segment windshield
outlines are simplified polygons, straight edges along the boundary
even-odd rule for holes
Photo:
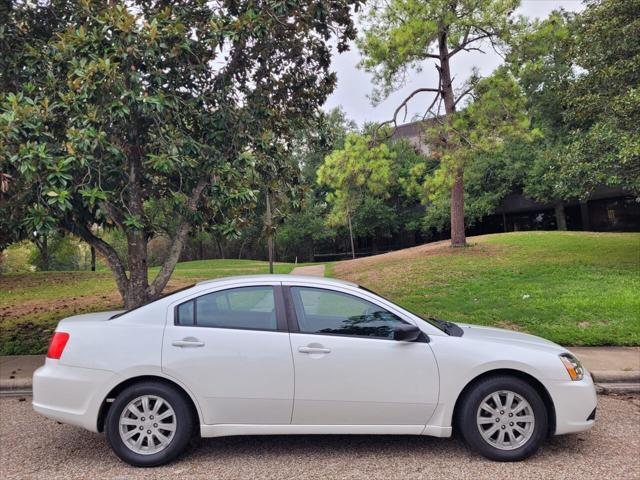
[[[155,299],[138,306],[131,309],[120,312],[110,317],[109,316],[109,320],[114,319],[133,311],[150,304],[161,299],[163,299],[169,296],[183,291],[191,288],[195,286],[195,284],[191,284],[184,287],[164,294],[159,297]]]

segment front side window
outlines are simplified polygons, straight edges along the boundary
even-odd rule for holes
[[[324,289],[301,287],[291,287],[291,293],[301,333],[348,335],[391,339],[396,325],[406,323],[397,316],[381,307],[363,299],[351,295]]]
[[[277,330],[274,290],[272,286],[256,286],[235,288],[207,294],[179,305],[176,310],[176,324],[186,326],[196,326],[220,328],[230,328],[264,330]]]

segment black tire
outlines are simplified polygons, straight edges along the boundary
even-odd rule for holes
[[[170,462],[182,453],[190,443],[194,429],[194,419],[188,402],[183,393],[171,386],[161,382],[153,381],[144,381],[129,386],[118,395],[109,409],[105,422],[105,434],[109,444],[119,458],[130,465],[138,467],[149,467],[158,466]],[[175,433],[166,447],[157,453],[142,454],[134,451],[127,446],[120,435],[119,426],[120,416],[129,403],[135,399],[145,395],[159,397],[170,405],[175,414]]]
[[[545,404],[538,392],[527,382],[516,377],[506,375],[486,378],[480,381],[466,392],[459,405],[456,417],[456,424],[465,442],[475,451],[487,458],[492,460],[505,462],[518,461],[528,458],[536,452],[546,437],[548,430],[548,415]],[[483,438],[476,418],[479,407],[486,397],[498,391],[511,391],[523,397],[530,405],[533,412],[535,422],[531,436],[520,446],[511,450],[504,450],[496,447]]]

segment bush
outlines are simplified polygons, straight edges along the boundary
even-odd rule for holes
[[[28,241],[21,241],[10,246],[0,253],[0,273],[16,273],[32,271],[36,269],[30,262],[29,260],[33,253],[36,249],[34,245]]]

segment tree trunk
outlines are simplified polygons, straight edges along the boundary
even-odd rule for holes
[[[130,275],[129,278],[129,287],[124,299],[125,308],[129,309],[143,304],[149,301],[149,291],[147,255],[147,240],[146,236],[142,230],[134,230],[127,233],[128,245],[128,259]]]
[[[557,201],[554,205],[556,221],[557,225],[557,229],[561,231],[566,231],[567,229],[566,217],[564,207],[563,201]]]
[[[273,275],[273,258],[274,254],[273,235],[272,215],[271,208],[271,204],[269,191],[267,188],[266,195],[266,201],[265,224],[265,228],[267,236],[268,249],[269,269],[269,273]]]
[[[96,271],[96,250],[94,246],[90,246],[91,262],[91,271]]]
[[[348,224],[350,239],[352,258],[355,259],[355,254],[354,241],[352,228],[351,215],[350,211],[347,212]]]
[[[217,236],[214,237],[218,250],[218,254],[220,258],[220,259],[224,259],[225,257],[224,249],[220,240]]]
[[[169,279],[178,261],[186,240],[188,234],[191,229],[191,225],[187,221],[183,221],[181,225],[179,226],[170,248],[169,253],[157,275],[148,289],[149,292],[148,297],[151,301],[156,298],[161,294]],[[187,211],[194,212],[197,208],[202,193],[208,184],[208,179],[201,179],[192,191],[191,195],[187,203]]]
[[[155,300],[162,292],[168,282],[182,251],[188,235],[191,229],[189,222],[185,220],[178,226],[167,256],[153,282],[149,285],[148,278],[147,251],[147,238],[142,230],[134,230],[127,233],[128,245],[128,256],[130,272],[129,277],[122,261],[113,247],[92,233],[89,227],[76,220],[65,227],[71,232],[79,236],[97,250],[106,260],[114,275],[119,292],[127,309],[139,306],[145,302]],[[193,189],[186,205],[187,211],[192,213],[196,210],[202,193],[209,183],[210,178],[202,178]],[[137,191],[132,197],[132,203],[141,208],[141,191]],[[115,221],[122,229],[122,222]],[[108,210],[108,203],[104,208]]]
[[[456,169],[451,195],[451,247],[464,247],[466,244],[464,217],[464,195],[463,172],[462,166]]]
[[[238,254],[238,259],[242,259],[242,256],[245,245],[247,241],[246,237],[241,243]]]
[[[43,271],[49,271],[50,267],[50,258],[48,246],[48,238],[47,234],[42,235],[42,240],[37,244],[40,250],[41,260],[41,266]]]
[[[454,165],[454,175],[451,193],[450,217],[451,225],[451,247],[460,247],[466,245],[464,218],[464,170],[462,164]],[[440,86],[442,98],[445,106],[445,110],[448,122],[451,121],[451,116],[456,112],[455,97],[452,82],[449,59],[449,53],[447,45],[448,30],[442,26],[438,39],[440,68],[439,70],[440,78]]]

